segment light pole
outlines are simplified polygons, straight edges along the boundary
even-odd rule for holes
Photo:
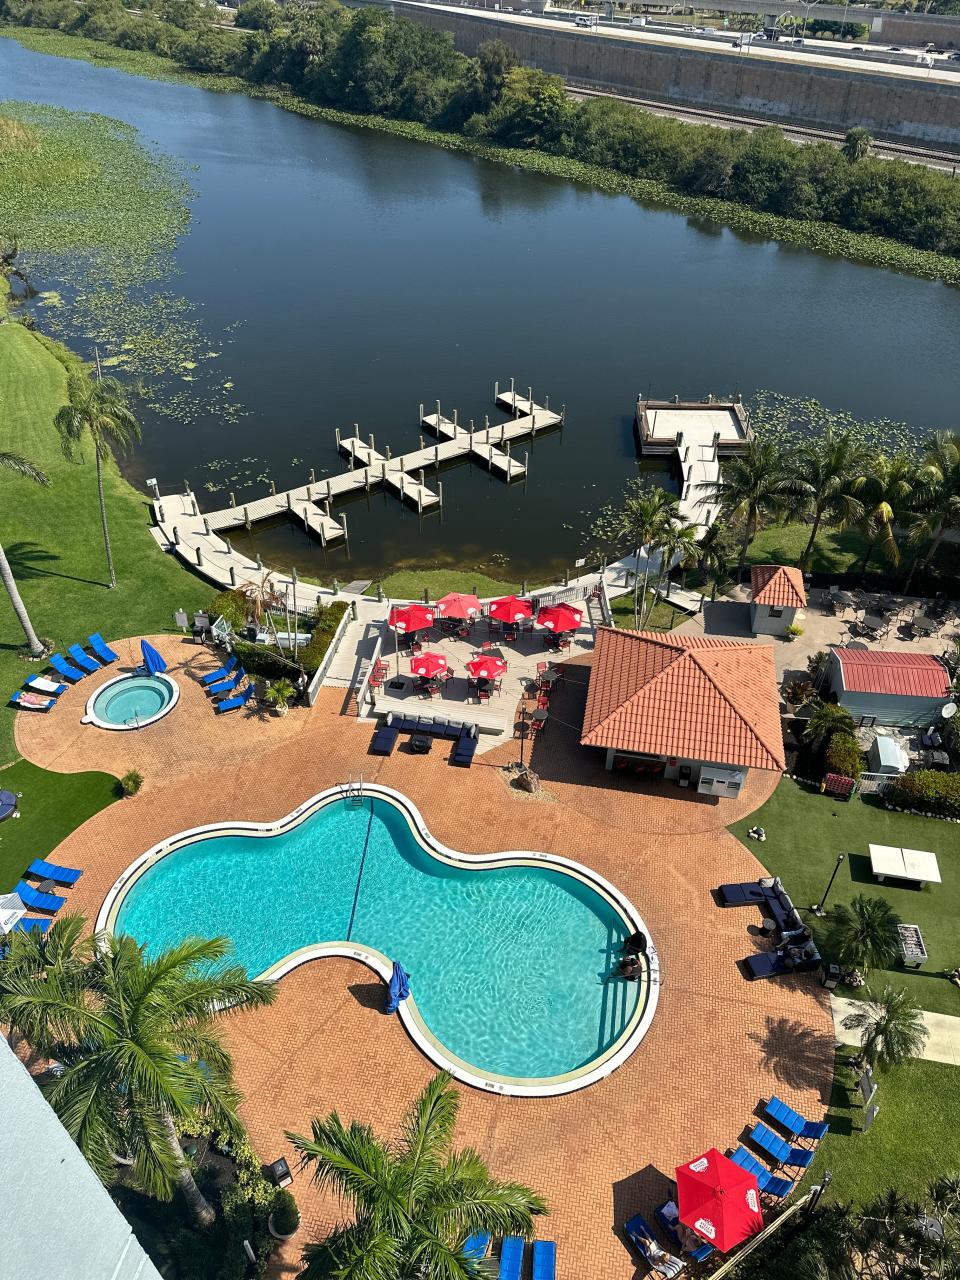
[[[526,702],[522,700],[520,714],[520,756],[519,765],[521,773],[524,768],[524,745],[526,734],[526,727],[527,723],[526,714]]]
[[[845,853],[840,853],[837,858],[835,866],[825,890],[819,903],[811,908],[812,913],[821,918],[825,913],[824,906],[837,874],[845,858]]]

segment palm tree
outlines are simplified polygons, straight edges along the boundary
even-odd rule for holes
[[[123,387],[115,378],[99,378],[99,362],[96,382],[76,370],[69,375],[67,386],[68,403],[61,407],[53,422],[60,436],[64,455],[70,463],[82,461],[80,447],[86,432],[91,436],[95,452],[98,496],[110,588],[116,587],[116,577],[113,563],[103,486],[103,462],[114,456],[115,449],[125,453],[140,437],[140,427],[128,405]]]
[[[840,903],[834,910],[834,942],[841,963],[867,972],[873,968],[886,967],[893,963],[899,953],[899,938],[897,927],[902,921],[888,902],[881,898],[868,898],[861,894],[854,898],[849,907]]]
[[[130,937],[120,936],[81,941],[75,923],[63,937],[58,922],[50,931],[50,943],[34,942],[32,954],[17,940],[0,965],[0,1010],[36,1051],[62,1064],[62,1073],[44,1083],[45,1096],[93,1169],[105,1183],[114,1179],[118,1160],[129,1165],[133,1184],[144,1193],[166,1200],[179,1188],[198,1224],[209,1225],[216,1215],[194,1181],[177,1136],[206,1124],[232,1135],[241,1135],[231,1061],[215,1022],[220,1016],[270,1003],[277,992],[273,985],[250,980],[242,967],[221,965],[230,945],[227,939],[189,939],[151,959]]]
[[[447,1073],[441,1072],[430,1082],[405,1116],[397,1142],[380,1141],[370,1127],[355,1122],[347,1126],[335,1112],[324,1119],[314,1118],[311,1137],[287,1133],[301,1157],[301,1167],[312,1167],[312,1178],[320,1187],[333,1189],[353,1210],[353,1221],[337,1227],[326,1239],[306,1246],[301,1280],[410,1280],[466,1280],[477,1276],[477,1266],[464,1255],[464,1242],[474,1231],[487,1230],[499,1235],[531,1235],[534,1215],[547,1212],[542,1198],[520,1184],[494,1180],[476,1151],[469,1148],[451,1151],[460,1098]]]
[[[705,575],[712,578],[715,583],[721,583],[728,577],[732,556],[732,549],[729,530],[724,522],[716,518],[708,529],[703,533],[699,540],[698,569]]]
[[[638,476],[628,483],[622,505],[605,509],[594,526],[594,535],[618,547],[635,549],[638,561],[642,549],[647,550],[641,589],[641,580],[638,570],[634,576],[634,628],[640,627],[641,594],[645,604],[651,559],[672,522],[678,516],[678,498],[659,487],[647,487]]]
[[[899,451],[891,457],[881,453],[874,456],[861,494],[864,510],[860,525],[869,542],[860,565],[861,578],[865,577],[868,564],[876,547],[880,545],[888,562],[895,567],[900,563],[900,552],[893,530],[898,514],[902,513],[913,492],[916,469],[913,462],[905,452]]]
[[[804,740],[812,745],[815,750],[821,750],[835,733],[853,734],[855,727],[851,714],[843,707],[836,703],[820,701],[813,711],[804,730]]]
[[[844,1016],[841,1024],[845,1029],[857,1031],[861,1034],[861,1061],[882,1069],[899,1065],[922,1054],[929,1032],[924,1022],[921,1010],[902,988],[898,990],[887,985],[877,994],[867,990],[858,1002],[856,1010]]]
[[[868,155],[872,144],[872,138],[869,132],[861,127],[854,127],[847,131],[841,151],[848,161],[855,163]]]
[[[238,590],[246,599],[251,620],[258,628],[264,621],[272,634],[277,650],[281,649],[273,615],[275,609],[283,608],[285,601],[285,596],[270,571],[262,569],[259,576],[241,584]]]
[[[696,563],[699,554],[698,527],[674,520],[670,522],[659,538],[658,547],[660,558],[659,568],[655,588],[646,604],[644,624],[648,621],[657,602],[664,579],[675,562],[685,569]]]
[[[742,579],[748,547],[764,523],[779,520],[790,507],[794,494],[793,486],[780,446],[772,439],[753,438],[743,452],[725,460],[719,479],[701,500],[703,504],[718,502],[728,521],[736,521],[742,524],[742,536],[737,569],[738,581]]]
[[[908,592],[915,570],[925,568],[933,559],[947,530],[960,527],[960,435],[937,432],[928,443],[922,464],[917,474],[917,491],[922,503],[910,527],[911,540],[916,543],[929,540],[926,551],[914,560],[903,588]]]
[[[856,495],[865,485],[869,467],[869,458],[866,449],[850,430],[838,432],[829,423],[822,437],[805,442],[798,451],[797,492],[805,498],[812,525],[808,542],[800,560],[801,566],[808,566],[821,525],[826,520],[840,529],[863,518],[863,504]]]
[[[37,635],[21,596],[2,545],[0,543],[0,576],[24,633],[31,655],[35,657],[43,656],[45,650]],[[8,470],[17,475],[28,478],[41,485],[46,486],[50,483],[45,473],[21,455],[10,452],[0,452],[0,470]]]

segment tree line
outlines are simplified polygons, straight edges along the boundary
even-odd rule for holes
[[[456,52],[451,36],[375,9],[349,11],[332,0],[309,6],[249,0],[237,11],[238,30],[223,29],[216,6],[196,0],[148,0],[134,13],[115,0],[0,0],[0,21],[47,27],[170,58],[189,71],[237,77],[253,85],[285,88],[313,104],[414,122],[498,145],[531,149],[661,183],[684,195],[725,199],[764,213],[831,224],[847,230],[892,238],[913,248],[960,257],[960,185],[943,172],[865,154],[862,135],[844,149],[828,143],[795,145],[773,126],[751,132],[687,124],[609,99],[572,101],[560,78],[519,66],[515,54],[500,41],[486,44],[475,59]]]

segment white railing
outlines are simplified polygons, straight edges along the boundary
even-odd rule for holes
[[[866,772],[860,774],[855,791],[864,794],[884,794],[897,779],[899,775]]]
[[[354,620],[354,606],[350,605],[346,609],[329,644],[321,664],[308,683],[305,693],[305,698],[308,706],[314,706],[321,685],[327,673],[348,625]]]
[[[379,662],[383,644],[383,634],[377,637],[371,657],[365,661],[359,682],[355,687],[355,694],[357,705],[357,715],[361,716],[365,701],[369,701],[372,705],[373,699],[369,691],[369,683],[373,672]]]

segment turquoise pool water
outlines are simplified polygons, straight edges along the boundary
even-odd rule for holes
[[[132,721],[143,721],[157,716],[170,702],[173,696],[173,688],[166,682],[149,675],[131,675],[111,684],[93,698],[92,711],[101,720],[113,725],[126,725]]]
[[[164,857],[132,884],[120,907],[116,928],[159,950],[189,935],[225,935],[233,940],[237,959],[256,975],[303,945],[346,939],[378,950],[407,968],[418,1009],[430,1032],[453,1054],[482,1071],[515,1077],[544,1078],[575,1070],[603,1053],[619,1037],[636,1010],[643,984],[605,982],[627,931],[620,916],[602,896],[573,877],[545,867],[506,867],[475,871],[441,863],[421,848],[401,811],[390,801],[367,797],[360,808],[335,800],[282,836],[209,836]]]

